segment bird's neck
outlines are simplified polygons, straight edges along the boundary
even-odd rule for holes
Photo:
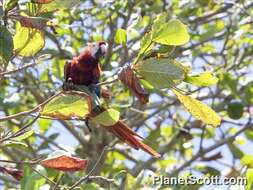
[[[88,52],[83,52],[85,53],[80,54],[77,59],[78,59],[78,61],[80,64],[89,65],[97,66],[99,62],[100,61],[91,56],[92,55]]]

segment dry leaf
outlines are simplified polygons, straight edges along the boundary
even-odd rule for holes
[[[146,104],[149,100],[149,95],[147,91],[142,87],[139,80],[133,71],[130,66],[126,66],[128,67],[124,67],[120,73],[118,75],[119,79],[128,87],[130,91],[132,91],[134,95],[138,97],[141,103],[142,104]]]
[[[19,15],[19,20],[22,26],[25,27],[31,28],[35,28],[40,30],[46,27],[48,22],[48,20],[43,18],[34,17],[20,16]]]
[[[55,157],[51,158],[48,158],[44,160],[41,161],[40,164],[45,167],[48,168],[64,171],[68,172],[69,170],[70,172],[83,170],[86,168],[88,161],[84,159],[82,159],[75,157],[66,155],[62,155],[60,156]]]
[[[13,168],[4,167],[0,167],[0,172],[9,174],[10,175],[14,178],[19,181],[22,179],[23,175],[23,171]]]

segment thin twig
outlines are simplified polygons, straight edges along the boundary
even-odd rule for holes
[[[87,175],[80,179],[74,184],[69,188],[69,190],[73,190],[74,188],[78,186],[82,183],[88,180],[89,178],[95,170],[97,166],[101,160],[105,152],[108,148],[108,146],[105,146],[98,159],[93,167]]]
[[[39,111],[41,108],[41,107],[45,105],[54,98],[63,93],[63,91],[61,91],[57,93],[49,98],[45,101],[38,105],[32,109],[27,111],[22,112],[8,116],[0,117],[0,122],[4,121],[9,120],[20,117],[31,114],[32,113]]]
[[[104,81],[97,84],[95,85],[99,86],[111,84],[117,81],[118,79],[118,77],[114,79],[109,81]]]
[[[31,167],[30,167],[33,171],[37,173],[41,176],[45,178],[46,180],[54,185],[56,185],[56,183],[43,174],[36,170],[35,168]]]
[[[0,162],[10,163],[17,164],[26,164],[33,165],[37,164],[42,160],[40,159],[35,159],[37,160],[27,161],[19,161],[5,160],[0,160]]]
[[[102,176],[89,176],[88,179],[88,181],[92,181],[93,183],[93,181],[100,185],[105,186],[109,184],[113,184],[116,188],[117,184],[115,184],[115,180],[113,179],[109,179]]]
[[[21,67],[14,69],[15,70],[5,71],[0,73],[0,77],[4,77],[3,76],[12,74],[23,70],[29,67],[32,67],[38,64],[39,63],[31,63],[27,64]]]
[[[17,137],[25,133],[27,128],[31,126],[31,125],[35,123],[40,116],[40,114],[38,114],[32,121],[23,127],[13,134],[8,135],[2,139],[0,139],[0,143],[4,143],[3,142]]]
[[[55,185],[54,186],[53,190],[57,190],[58,187],[61,181],[64,176],[64,173],[62,172],[61,171],[60,176]]]

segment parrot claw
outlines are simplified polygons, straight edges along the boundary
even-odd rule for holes
[[[88,87],[90,91],[91,93],[92,91],[92,93],[96,91],[97,85],[95,84],[90,84]]]
[[[71,78],[67,78],[69,79],[63,84],[63,90],[67,91],[72,90],[76,89],[75,88],[75,87],[74,83],[73,83]]]

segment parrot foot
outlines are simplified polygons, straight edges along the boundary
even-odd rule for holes
[[[93,93],[94,92],[95,92],[97,88],[98,88],[96,84],[90,84],[89,86],[88,84],[89,91]]]
[[[64,82],[63,86],[63,90],[67,91],[74,90],[75,90],[75,85],[73,83],[71,78],[67,78],[69,79],[65,82]]]

